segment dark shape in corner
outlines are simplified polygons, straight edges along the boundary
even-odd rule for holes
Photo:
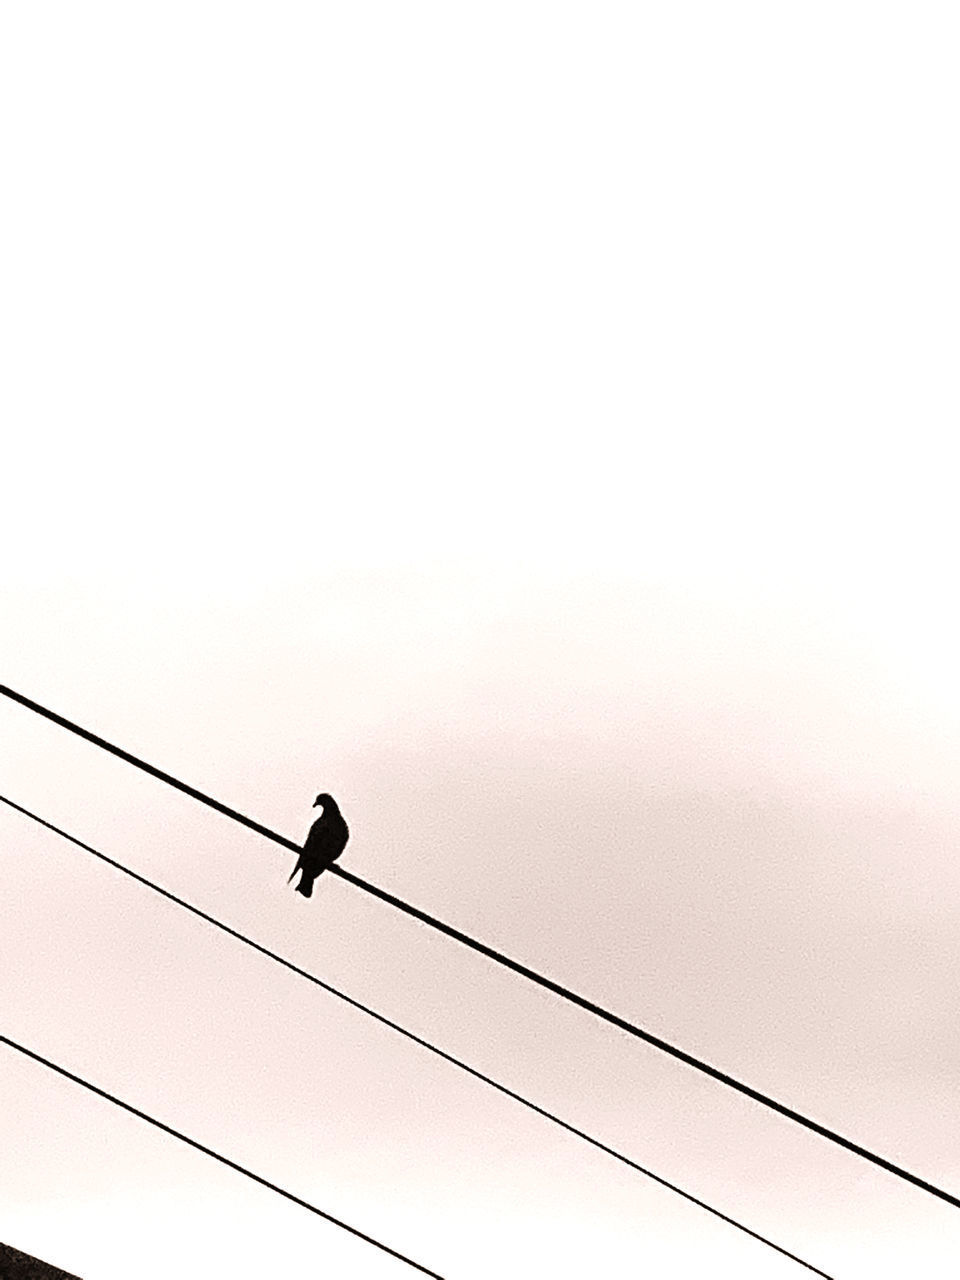
[[[0,1244],[0,1280],[78,1280],[78,1277],[45,1263],[8,1245]]]
[[[301,876],[295,890],[308,898],[312,896],[314,882],[319,875],[333,864],[343,851],[349,837],[349,830],[336,802],[329,793],[320,793],[313,806],[322,805],[322,814],[312,825],[293,872],[288,880],[289,884],[300,870]]]

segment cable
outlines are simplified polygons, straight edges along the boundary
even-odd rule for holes
[[[112,867],[332,995],[364,1013],[439,1057],[450,1063],[635,1170],[827,1280],[833,1280],[828,1274],[731,1217],[713,1207],[552,1113],[329,984],[220,921],[1,794],[0,801],[77,846]]]
[[[104,1090],[4,1035],[0,1033],[0,1042],[43,1065],[159,1129],[316,1215],[321,1217],[435,1280],[445,1280],[442,1276],[314,1205],[275,1184]]]
[[[496,950],[336,865],[331,865],[328,871],[469,948],[487,957],[636,1038],[652,1046],[760,1104],[943,1201],[960,1209],[960,1198],[811,1119],[727,1073],[529,968]],[[7,687],[0,684],[0,693],[187,794],[299,855],[301,846],[249,818]]]

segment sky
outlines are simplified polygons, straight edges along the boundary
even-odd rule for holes
[[[326,3],[119,3],[7,5],[0,23],[2,406],[0,680],[295,840],[305,837],[318,791],[335,794],[352,831],[343,866],[950,1191],[960,1190],[958,974],[960,685],[955,458],[958,248],[956,13],[945,3]],[[0,1031],[446,1276],[800,1276],[800,1268],[301,981],[4,807],[0,815]],[[293,856],[13,704],[0,706],[0,791],[843,1280],[956,1275],[958,1213],[327,876],[306,902],[286,886]],[[5,1048],[0,1051],[0,1239],[89,1280],[302,1272],[372,1280],[409,1269]]]

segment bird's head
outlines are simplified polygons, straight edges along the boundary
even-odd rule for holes
[[[320,793],[315,800],[313,807],[320,806],[324,806],[333,803],[332,798],[328,793]]]

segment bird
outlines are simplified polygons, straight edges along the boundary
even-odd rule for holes
[[[312,896],[314,882],[321,873],[333,864],[343,851],[349,838],[349,830],[335,799],[329,793],[322,793],[317,796],[313,807],[322,806],[321,814],[311,827],[295,867],[288,881],[288,885],[300,870],[301,876],[294,890],[308,898]]]

